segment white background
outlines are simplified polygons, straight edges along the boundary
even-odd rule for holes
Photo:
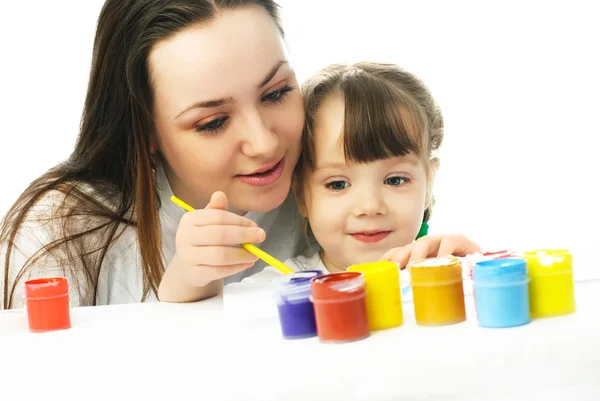
[[[463,232],[485,247],[528,249],[540,247],[567,247],[575,253],[577,276],[600,276],[600,267],[594,258],[599,236],[597,231],[600,222],[597,153],[600,80],[599,46],[600,26],[596,2],[504,1],[500,2],[430,1],[384,1],[282,0],[284,23],[297,74],[301,81],[327,63],[369,60],[399,63],[423,78],[430,87],[446,115],[446,138],[443,146],[441,170],[436,183],[437,203],[431,223],[433,232]],[[4,2],[1,9],[0,40],[0,170],[4,187],[0,192],[0,214],[4,212],[30,181],[68,156],[76,138],[86,89],[95,25],[103,0]]]

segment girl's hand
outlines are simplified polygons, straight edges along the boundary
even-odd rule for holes
[[[214,192],[208,205],[203,209],[194,210],[186,213],[181,219],[176,236],[176,254],[175,259],[178,269],[187,283],[196,287],[202,287],[214,281],[240,272],[249,268],[254,265],[258,258],[240,246],[241,243],[261,243],[266,237],[265,231],[258,227],[252,220],[227,211],[228,203],[226,195],[221,192]]]
[[[386,260],[398,263],[401,270],[404,269],[411,261],[423,259],[431,257],[441,257],[451,255],[461,257],[481,251],[480,247],[472,241],[462,235],[436,235],[434,236],[425,236],[410,244],[403,247],[394,248],[384,254],[381,260]]]

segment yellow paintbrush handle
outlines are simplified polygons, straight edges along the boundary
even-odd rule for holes
[[[171,199],[173,202],[185,210],[189,212],[195,210],[191,206],[182,201],[178,198],[176,196],[172,196]]]
[[[294,271],[286,265],[273,257],[254,245],[250,243],[241,244],[244,248],[268,264],[279,270],[283,274],[293,273]]]

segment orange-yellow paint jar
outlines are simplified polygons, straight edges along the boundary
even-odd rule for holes
[[[409,263],[409,268],[413,293],[415,317],[418,325],[427,326],[449,325],[465,321],[466,317],[461,260],[455,257],[430,258]]]
[[[521,256],[527,261],[528,272],[530,279],[529,285],[530,313],[532,318],[552,317],[570,314],[575,312],[574,285],[572,263],[573,259],[570,251],[562,249],[551,249],[547,250],[537,250],[526,252]]]
[[[399,270],[396,264],[388,261],[381,261],[372,263],[356,264],[348,267],[346,271],[363,273],[365,279],[366,299],[366,303],[369,326],[372,331],[388,329],[399,326],[403,324],[403,315],[400,290]]]

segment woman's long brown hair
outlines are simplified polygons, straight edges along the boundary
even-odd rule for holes
[[[143,272],[143,302],[151,291],[157,294],[164,267],[158,211],[160,204],[153,177],[154,162],[149,146],[156,133],[152,112],[153,94],[147,58],[154,45],[190,26],[211,21],[222,10],[255,5],[261,7],[270,14],[282,34],[277,3],[271,0],[106,0],[99,17],[94,44],[90,76],[79,133],[73,152],[65,162],[53,168],[31,183],[5,215],[0,228],[0,245],[4,256],[2,307],[6,309],[13,307],[16,287],[31,269],[41,268],[45,257],[53,258],[65,274],[74,277],[81,305],[96,305],[98,296],[98,283],[101,269],[111,269],[106,263],[108,250],[129,226],[135,228]],[[25,223],[33,220],[50,229],[51,239],[22,266],[11,266],[11,256],[15,250],[15,241]],[[48,212],[36,217],[36,207],[40,201],[52,198],[56,203]],[[10,279],[16,270],[16,280]]]

